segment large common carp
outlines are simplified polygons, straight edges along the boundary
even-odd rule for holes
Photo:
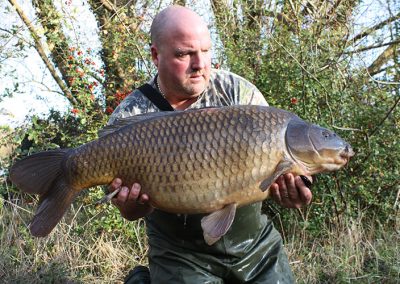
[[[310,175],[322,172],[337,170],[346,164],[354,153],[350,146],[333,132],[302,120],[292,113],[276,108],[260,106],[230,106],[218,108],[209,108],[176,112],[164,112],[141,115],[119,120],[114,126],[106,128],[100,138],[76,148],[55,150],[34,154],[19,161],[11,168],[10,176],[13,183],[24,192],[41,195],[40,204],[30,226],[31,233],[35,236],[45,236],[51,232],[75,198],[83,189],[98,185],[109,184],[115,177],[120,177],[125,184],[130,185],[136,182],[141,183],[142,193],[149,194],[151,205],[158,209],[173,213],[193,214],[198,213],[212,213],[201,219],[205,239],[210,245],[227,232],[234,218],[236,208],[248,204],[267,198],[270,185],[282,174],[290,172],[300,175]]]

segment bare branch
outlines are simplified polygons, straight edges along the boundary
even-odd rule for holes
[[[343,53],[346,54],[353,54],[362,52],[377,48],[380,48],[386,46],[399,44],[400,42],[400,38],[399,40],[395,40],[390,42],[377,44],[378,45],[373,45],[366,47],[351,51],[345,52]]]
[[[110,12],[112,12],[116,9],[114,9],[114,5],[107,0],[100,0],[99,3],[100,1],[101,5],[103,5],[104,8]]]
[[[395,100],[394,104],[390,108],[385,115],[381,120],[371,132],[369,135],[369,137],[371,137],[377,133],[382,127],[381,127],[386,120],[391,114],[398,105],[399,105],[400,101],[400,96],[398,96]]]
[[[395,20],[400,19],[400,12],[396,14],[396,15],[389,18],[364,31],[352,38],[349,42],[353,43],[360,40],[378,30],[382,28],[388,24],[395,21]]]
[[[59,76],[55,67],[46,54],[45,49],[41,43],[38,33],[33,25],[27,16],[19,5],[16,0],[9,0],[10,4],[16,9],[16,11],[21,19],[28,28],[35,43],[34,47],[43,61],[50,72],[50,73],[65,95],[68,100],[74,105],[78,103],[73,96],[69,89],[60,76]]]
[[[283,13],[277,13],[273,11],[264,11],[264,14],[265,16],[274,18],[280,23],[284,24],[290,31],[295,32],[296,32],[296,27],[294,21],[292,20]]]
[[[186,5],[186,1],[184,0],[174,0],[173,3],[175,5],[187,6]]]
[[[368,73],[372,76],[376,75],[383,65],[387,63],[393,57],[398,46],[397,44],[392,44],[394,45],[390,45],[385,51],[381,53],[378,57],[367,69]]]

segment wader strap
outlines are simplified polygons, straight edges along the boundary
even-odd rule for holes
[[[161,94],[161,93],[154,88],[149,84],[146,83],[138,88],[154,105],[162,111],[174,111],[174,109],[170,104]]]

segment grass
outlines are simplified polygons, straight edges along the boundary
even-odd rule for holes
[[[288,255],[292,262],[292,268],[298,279],[298,283],[400,283],[400,234],[392,230],[385,230],[368,225],[368,221],[360,219],[354,220],[348,220],[334,229],[321,229],[323,238],[313,239],[308,236],[299,237],[301,234],[293,235],[287,244]]]
[[[32,238],[27,229],[28,223],[36,207],[36,201],[12,192],[3,180],[2,185],[6,193],[0,200],[0,283],[122,283],[124,278],[133,267],[139,264],[146,264],[147,246],[143,221],[130,222],[123,220],[111,205],[96,209],[91,203],[102,195],[102,190],[80,198],[47,238]],[[344,218],[334,221],[330,227],[320,228],[319,238],[315,238],[307,230],[301,222],[294,220],[290,227],[283,235],[293,271],[299,283],[400,283],[400,236],[398,228],[388,228],[378,227],[364,218],[361,213],[357,219]],[[277,220],[277,228],[282,223]]]
[[[9,201],[1,199],[0,204],[0,283],[121,283],[125,275],[135,266],[139,264],[146,264],[147,245],[143,228],[143,221],[129,222],[119,219],[120,227],[103,229],[98,227],[98,223],[94,222],[97,218],[101,219],[103,212],[99,208],[97,214],[93,214],[84,206],[72,208],[64,219],[47,238],[32,238],[27,229],[28,224],[35,206],[16,199]]]
[[[143,231],[143,222],[126,222],[121,219],[122,224],[134,232],[136,237],[129,236],[118,230],[96,232],[97,229],[87,222],[83,222],[88,213],[83,207],[73,207],[68,215],[47,238],[41,239],[31,238],[26,227],[33,208],[32,204],[22,204],[18,201],[10,202],[3,199],[0,211],[0,230],[1,234],[0,245],[0,283],[120,283],[131,268],[139,264],[146,264],[147,245]],[[286,241],[286,246],[293,271],[299,283],[400,283],[400,235],[394,231],[388,232],[372,227],[367,228],[362,220],[352,220],[335,229],[324,229],[323,238],[314,240],[304,232],[293,235]]]

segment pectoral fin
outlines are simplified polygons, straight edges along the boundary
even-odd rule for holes
[[[267,190],[276,179],[281,175],[287,172],[292,168],[293,164],[293,162],[286,160],[284,160],[280,162],[275,169],[274,173],[269,177],[261,182],[260,186],[259,187],[263,192]]]
[[[229,229],[234,219],[237,205],[234,203],[226,206],[220,210],[214,212],[202,218],[201,224],[203,231],[203,235],[205,240],[208,245],[212,245],[222,237]]]

